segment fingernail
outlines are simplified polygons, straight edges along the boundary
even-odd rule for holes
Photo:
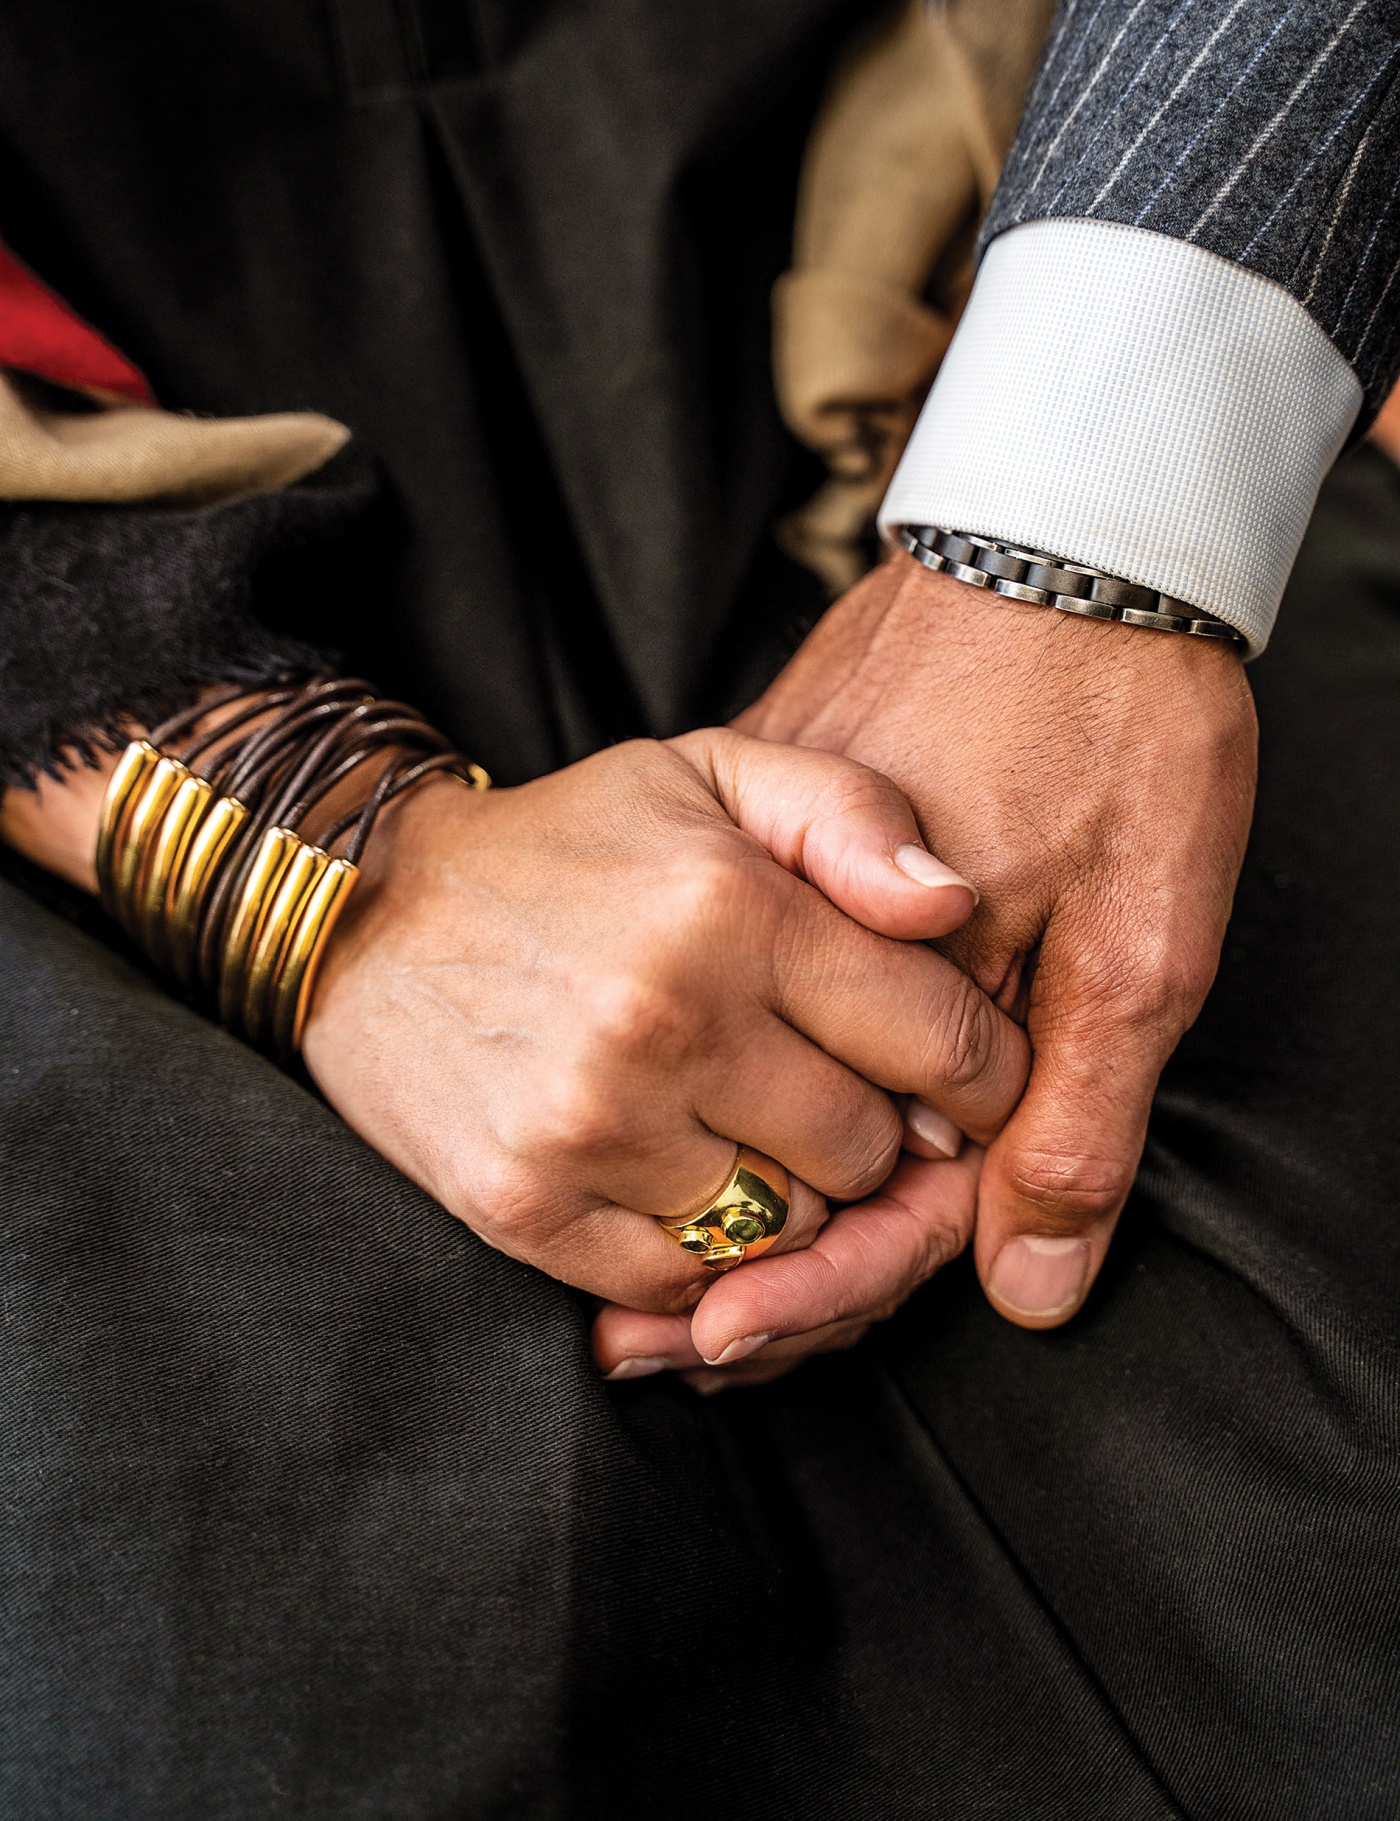
[[[1039,1317],[1048,1317],[1068,1313],[1078,1306],[1085,1292],[1090,1259],[1090,1243],[1078,1238],[1023,1235],[1008,1242],[996,1256],[989,1275],[989,1289],[998,1302],[1017,1313]]]
[[[637,1356],[624,1359],[610,1371],[604,1375],[605,1382],[609,1382],[653,1375],[667,1369],[669,1363],[664,1357],[650,1356]]]
[[[893,857],[898,868],[916,882],[927,887],[959,886],[971,892],[976,903],[980,896],[970,883],[922,847],[912,844],[904,844],[895,850]]]
[[[940,1111],[918,1098],[910,1098],[905,1111],[905,1122],[912,1131],[926,1143],[949,1158],[957,1157],[961,1146],[962,1133],[952,1120]]]
[[[762,1333],[757,1335],[741,1338],[729,1343],[716,1357],[705,1356],[707,1365],[720,1366],[733,1364],[753,1354],[769,1343],[773,1337],[772,1333]]]

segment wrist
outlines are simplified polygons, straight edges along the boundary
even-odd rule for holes
[[[130,743],[113,770],[99,817],[94,864],[103,904],[158,967],[209,1006],[224,1024],[287,1062],[296,1056],[320,962],[336,922],[360,876],[360,859],[388,804],[442,770],[454,770],[476,790],[489,786],[487,775],[452,751],[448,741],[405,704],[377,699],[361,679],[314,678],[254,694],[229,686]]]
[[[99,825],[106,789],[121,757],[120,751],[99,751],[92,760],[86,760],[74,749],[69,749],[58,778],[40,772],[33,788],[15,787],[0,796],[0,838],[31,861],[94,896],[99,890],[95,861]],[[212,732],[238,710],[238,700],[215,707],[198,722],[193,732]],[[132,722],[127,729],[129,740],[144,739],[147,729]]]
[[[1154,587],[1128,581],[1094,566],[1065,561],[1052,553],[935,526],[898,526],[892,529],[895,543],[924,567],[1003,600],[1053,609],[1072,617],[1122,623],[1138,629],[1211,640],[1242,650],[1246,640],[1234,626]]]
[[[736,726],[760,737],[843,750],[885,771],[905,789],[920,782],[904,775],[889,736],[896,725],[903,727],[909,751],[923,748],[921,723],[929,715],[1025,718],[1027,699],[1057,715],[1074,699],[1093,699],[1095,718],[1118,695],[1126,705],[1148,695],[1189,703],[1211,693],[1249,697],[1244,668],[1235,649],[1224,641],[1153,634],[1120,622],[1083,619],[992,594],[927,569],[899,550],[832,606],[764,695],[738,718]],[[1194,714],[1179,731],[1183,747],[1201,727]]]
[[[98,894],[95,854],[103,797],[121,754],[100,752],[93,763],[84,761],[75,751],[58,778],[41,772],[32,788],[17,786],[0,795],[0,839],[36,864],[90,894]],[[371,788],[385,768],[403,753],[398,748],[386,748],[370,757],[358,775],[346,779],[325,797],[322,808],[327,823]],[[211,731],[234,713],[234,704],[214,710],[198,724],[197,732]],[[147,730],[132,726],[129,737],[141,739]],[[400,809],[396,802],[386,814]]]
[[[377,964],[392,956],[399,959],[418,942],[412,932],[423,906],[440,901],[443,886],[477,843],[476,818],[499,809],[495,793],[472,789],[454,774],[431,778],[384,807],[362,857],[359,881],[329,939],[303,1024],[302,1056],[312,1077],[321,1083],[343,1032],[356,1022],[352,1007],[365,995],[375,997],[380,989],[371,981]]]
[[[0,839],[37,865],[91,894],[98,892],[94,857],[103,797],[120,755],[102,753],[95,765],[84,763],[75,753],[72,765],[65,765],[60,779],[41,772],[33,788],[13,787],[0,797]]]

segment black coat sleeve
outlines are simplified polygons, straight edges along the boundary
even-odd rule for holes
[[[191,701],[203,685],[245,680],[251,687],[326,665],[326,654],[272,629],[259,618],[260,593],[280,559],[331,547],[358,522],[376,489],[372,470],[363,453],[352,444],[317,473],[281,491],[199,508],[128,507],[32,502],[0,504],[0,789],[33,783],[39,771],[53,771],[62,749],[75,747],[84,755],[120,744],[131,719],[147,725]]]

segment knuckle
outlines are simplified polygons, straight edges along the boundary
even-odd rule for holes
[[[1132,1030],[1146,1034],[1164,1031],[1174,1038],[1194,1019],[1214,979],[1217,954],[1179,928],[1144,922],[1105,949],[1097,966],[1083,968],[1082,1003]]]
[[[826,1126],[832,1134],[829,1149],[829,1161],[824,1180],[813,1185],[823,1193],[844,1202],[864,1199],[887,1180],[898,1159],[901,1139],[901,1125],[892,1107],[886,1102],[888,1117],[873,1115]]]
[[[1090,1227],[1116,1214],[1131,1186],[1135,1169],[1119,1159],[1043,1151],[1019,1151],[1003,1161],[1007,1185],[1018,1198],[1036,1208],[1037,1216],[1050,1227],[1074,1230]]]
[[[1161,957],[1154,969],[1147,990],[1154,1022],[1171,1028],[1174,1034],[1192,1021],[1199,1010],[1214,980],[1215,964],[1210,958],[1177,950]]]
[[[750,888],[749,870],[738,864],[737,854],[726,847],[710,847],[688,854],[670,869],[665,896],[665,928],[677,933],[694,930],[707,931],[729,918],[748,895]]]
[[[588,1158],[616,1146],[625,1127],[625,1113],[608,1071],[591,1067],[582,1058],[556,1066],[547,1083],[526,1097],[522,1096],[496,1123],[495,1136],[504,1157],[522,1168],[578,1170]],[[508,1166],[502,1165],[502,1187],[509,1187]]]
[[[964,976],[954,975],[949,983],[953,989],[944,993],[937,1015],[930,1024],[925,1070],[929,1080],[954,1089],[973,1089],[985,1079],[997,1055],[997,1012],[979,988]]]
[[[880,814],[907,807],[901,792],[891,781],[857,762],[835,755],[828,755],[832,762],[816,796],[813,820],[820,818],[840,821],[854,815]]]
[[[1135,971],[1114,996],[1125,1021],[1136,1028],[1180,1030],[1195,1015],[1209,988],[1214,969],[1204,969],[1184,957],[1165,954],[1153,957],[1148,965]]]
[[[524,1153],[564,1163],[572,1163],[611,1149],[620,1137],[623,1123],[617,1099],[606,1091],[605,1082],[596,1072],[574,1069],[541,1097],[526,1127]]]
[[[662,965],[650,969],[596,980],[586,989],[585,1024],[579,1073],[590,1080],[612,1060],[663,1061],[689,1034],[695,1017],[676,982]]]
[[[499,1149],[486,1156],[474,1158],[460,1173],[448,1203],[451,1212],[468,1223],[480,1237],[497,1249],[513,1253],[518,1249],[521,1234],[528,1232],[542,1214],[545,1199],[537,1172],[518,1157]]]

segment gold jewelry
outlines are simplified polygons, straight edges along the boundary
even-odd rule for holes
[[[230,1027],[237,1026],[244,1002],[244,983],[250,953],[291,858],[296,839],[283,828],[269,828],[262,838],[224,937],[218,981],[218,1011],[221,1022]]]
[[[787,1171],[778,1162],[748,1147],[736,1146],[736,1157],[728,1177],[718,1192],[691,1214],[660,1219],[661,1227],[686,1251],[714,1270],[728,1270],[769,1250],[785,1226],[790,1204],[790,1179]]]
[[[132,801],[161,757],[157,749],[143,739],[128,744],[115,768],[104,796],[99,826],[95,863],[104,908],[112,915],[116,916],[114,855],[117,839]]]
[[[169,898],[192,839],[214,798],[212,787],[206,780],[186,772],[179,784],[152,847],[145,873],[137,916],[140,936],[147,951],[159,966],[168,961],[167,910]]]
[[[279,974],[272,992],[272,1035],[277,1052],[285,1059],[299,1052],[304,1025],[316,977],[328,939],[358,874],[358,870],[343,859],[332,859],[314,883],[289,934]]]
[[[102,903],[155,962],[191,988],[200,980],[223,1022],[290,1063],[298,1052],[321,957],[360,870],[356,862],[383,804],[429,775],[456,775],[470,790],[490,789],[488,773],[451,751],[447,741],[402,704],[379,702],[357,681],[314,681],[259,697],[234,687],[176,716],[122,753],[104,796],[95,858]],[[298,834],[297,823],[374,749],[389,742],[408,752],[381,771],[372,790],[337,822],[320,829],[321,846]],[[206,709],[236,701],[242,694],[248,703],[226,726],[197,736],[177,754],[163,749],[173,734],[191,734]],[[343,835],[350,836],[344,858],[327,851]],[[203,753],[210,776],[191,769]],[[271,720],[261,712],[264,704],[283,710]]]
[[[114,848],[111,900],[115,913],[130,935],[139,939],[137,912],[145,862],[184,776],[188,775],[180,762],[161,755],[144,774],[144,779],[118,829]]]
[[[230,847],[248,818],[248,808],[235,797],[216,797],[192,835],[185,857],[174,881],[168,908],[168,942],[171,966],[177,978],[187,986],[192,980],[200,923],[208,897]]]
[[[248,956],[241,1008],[242,1023],[250,1039],[257,1043],[265,1042],[270,1022],[272,992],[286,947],[306,898],[331,858],[324,851],[289,835],[288,859],[275,888],[264,895],[261,919]]]

